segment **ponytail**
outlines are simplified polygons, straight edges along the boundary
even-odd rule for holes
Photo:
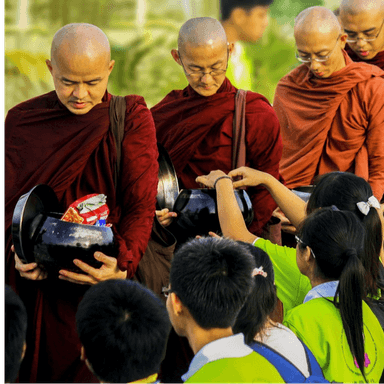
[[[366,280],[367,272],[363,266],[365,230],[361,221],[354,213],[347,211],[336,211],[330,208],[322,208],[310,214],[304,221],[299,229],[299,235],[304,244],[310,247],[316,256],[316,264],[315,273],[318,277],[328,280],[339,280],[333,303],[340,311],[343,327],[351,353],[363,376],[366,381],[364,369],[365,358],[363,328],[363,312],[362,303],[366,296]]]
[[[340,277],[338,288],[335,295],[334,301],[335,305],[339,308],[342,320],[344,330],[346,334],[347,341],[351,351],[365,380],[366,380],[364,369],[365,358],[363,328],[363,324],[362,301],[365,296],[365,270],[361,262],[355,249],[347,249],[342,256],[346,258],[346,262]]]
[[[236,321],[233,327],[233,331],[235,334],[240,332],[244,334],[245,343],[249,345],[253,342],[256,335],[262,334],[268,320],[277,304],[277,300],[276,289],[274,283],[274,274],[272,262],[267,254],[260,249],[248,243],[238,242],[247,248],[255,258],[255,263],[258,268],[262,267],[263,273],[255,274],[253,278],[254,282],[253,288],[237,317]]]

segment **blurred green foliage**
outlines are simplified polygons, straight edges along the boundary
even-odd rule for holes
[[[179,27],[190,17],[203,16],[219,17],[219,0],[185,0],[181,2],[177,0],[84,0],[80,2],[76,0],[5,0],[5,111],[24,100],[52,90],[54,86],[44,61],[50,57],[50,43],[55,32],[63,25],[73,22],[87,22],[97,25],[105,31],[111,43],[112,58],[117,62],[110,78],[109,91],[116,94],[138,94],[143,96],[150,107],[156,104],[171,90],[184,88],[187,84],[183,71],[173,60],[170,54],[171,49],[176,47]],[[296,66],[294,42],[292,34],[294,17],[302,10],[312,5],[323,5],[323,0],[276,0],[271,8],[271,22],[261,41],[255,44],[246,44],[246,51],[253,63],[253,90],[263,94],[272,102],[278,80]]]

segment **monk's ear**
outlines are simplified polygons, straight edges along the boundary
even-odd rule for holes
[[[234,50],[234,43],[227,43],[228,45],[228,52],[229,56],[231,56]]]
[[[174,49],[172,49],[171,54],[174,60],[180,65],[181,65],[179,54],[178,50]]]
[[[115,64],[115,60],[111,60],[109,64],[109,66],[108,70],[109,74],[111,73],[113,69]]]
[[[51,74],[52,74],[53,69],[51,61],[47,59],[46,62],[46,64]]]
[[[346,42],[348,35],[344,33],[342,33],[340,37],[340,46],[343,50],[345,48]]]

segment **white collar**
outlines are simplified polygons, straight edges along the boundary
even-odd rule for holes
[[[225,358],[238,358],[247,356],[254,351],[244,343],[244,335],[240,333],[238,334],[216,340],[207,344],[199,350],[192,360],[187,373],[182,376],[182,380],[186,381],[205,365],[214,361]]]
[[[320,284],[310,290],[307,294],[304,299],[304,303],[316,298],[327,297],[334,297],[339,283],[338,279],[334,281],[332,281]]]

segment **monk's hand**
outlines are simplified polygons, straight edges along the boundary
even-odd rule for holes
[[[208,234],[211,237],[217,238],[221,238],[221,236],[217,235],[215,232],[209,231]],[[197,239],[200,239],[204,237],[200,235],[198,235],[194,237]]]
[[[247,186],[257,186],[265,183],[267,179],[270,175],[267,173],[263,172],[247,167],[241,167],[236,169],[229,172],[228,174],[233,180],[233,187],[236,188]]]
[[[177,214],[174,212],[169,212],[169,209],[165,208],[164,209],[155,211],[157,217],[161,225],[166,226],[170,225],[173,219],[173,218],[177,217]]]
[[[275,209],[272,215],[273,216],[279,218],[281,223],[281,227],[282,231],[291,234],[296,234],[296,227],[293,225],[291,223],[287,217],[285,215],[280,209],[279,207]]]
[[[198,176],[195,181],[209,188],[214,188],[216,180],[220,177],[225,176],[227,176],[223,171],[219,170],[214,170],[216,171],[212,171],[207,175]]]
[[[31,280],[42,280],[47,278],[47,272],[42,270],[35,262],[26,264],[21,261],[21,260],[16,253],[14,257],[15,261],[15,267],[18,272],[19,272],[21,277]],[[15,252],[15,248],[12,244],[11,251]]]
[[[59,279],[68,281],[74,283],[84,285],[92,285],[96,284],[101,281],[112,279],[125,279],[127,276],[127,271],[121,271],[117,264],[117,259],[113,257],[108,256],[100,252],[95,252],[94,256],[96,260],[101,262],[104,264],[99,268],[94,268],[78,259],[73,260],[74,264],[79,268],[87,274],[81,274],[73,272],[66,270],[59,270]]]

